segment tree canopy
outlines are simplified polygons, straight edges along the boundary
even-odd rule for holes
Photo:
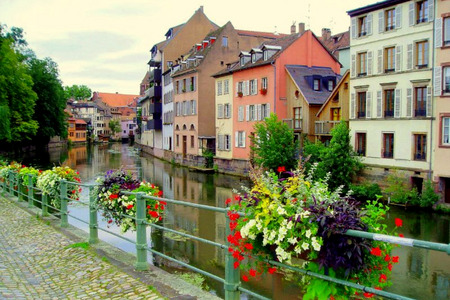
[[[64,96],[66,100],[71,99],[78,100],[82,100],[90,98],[92,93],[91,89],[85,85],[73,85],[71,86],[64,86]]]

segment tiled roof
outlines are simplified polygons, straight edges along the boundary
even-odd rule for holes
[[[134,106],[136,102],[136,100],[135,99],[141,97],[138,95],[129,95],[125,94],[109,93],[104,93],[98,92],[98,98],[100,98],[103,102],[112,107],[117,107]]]
[[[77,124],[87,124],[85,123],[87,122],[82,119],[76,119],[75,122]]]
[[[281,37],[287,36],[287,34],[279,34],[268,32],[263,32],[244,30],[236,30],[238,34],[238,35],[245,36],[262,37],[264,38],[277,39]]]
[[[335,84],[340,80],[340,75],[335,74],[331,68],[327,67],[309,67],[301,65],[286,65],[286,69],[304,97],[306,101],[310,104],[317,104],[321,105],[325,102],[331,93],[332,92],[327,90],[325,82],[323,79],[327,79],[326,83],[330,79],[336,79]],[[320,90],[316,91],[312,88],[312,86],[314,75],[316,79],[321,79]]]
[[[333,55],[338,51],[341,49],[348,48],[350,45],[350,35],[348,31],[343,32],[332,36],[328,39],[324,40],[321,38],[319,38],[320,40],[323,44]]]
[[[388,0],[384,1],[381,1],[362,7],[347,11],[347,14],[351,17],[352,17],[363,14],[380,9],[390,6],[391,6],[405,2],[406,2],[411,0]]]

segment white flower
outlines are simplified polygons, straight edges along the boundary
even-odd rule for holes
[[[308,229],[305,234],[307,238],[310,238],[311,234],[311,230],[309,229]]]
[[[320,251],[321,247],[322,246],[318,243],[316,238],[314,236],[312,239],[312,245],[315,251]]]
[[[296,237],[292,237],[288,239],[288,242],[291,244],[296,244],[297,242],[297,238]]]
[[[309,248],[309,244],[307,242],[303,242],[301,246],[304,250],[308,250]]]
[[[277,207],[277,212],[279,215],[283,215],[286,214],[286,211],[280,206]]]

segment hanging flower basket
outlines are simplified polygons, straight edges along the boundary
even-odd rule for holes
[[[243,93],[241,92],[239,92],[237,93],[238,97],[243,97]]]
[[[109,224],[114,222],[124,232],[130,230],[136,230],[136,225],[135,220],[129,217],[136,217],[137,208],[136,203],[136,196],[132,195],[124,195],[120,191],[140,192],[150,196],[160,197],[164,194],[155,185],[147,182],[140,182],[132,177],[132,175],[122,170],[110,170],[103,176],[98,178],[97,181],[99,184],[96,189],[97,197],[97,207],[103,211],[103,215]],[[162,220],[163,212],[167,203],[163,201],[159,201],[151,199],[146,199],[146,206],[147,212],[146,217],[146,221],[150,223],[154,223]]]
[[[382,233],[386,233],[385,226],[380,224],[387,210],[384,205],[375,201],[364,205],[349,197],[341,197],[338,191],[328,192],[327,178],[321,181],[313,182],[311,173],[307,178],[301,171],[287,172],[280,166],[278,174],[273,172],[253,176],[254,186],[250,189],[246,188],[242,194],[226,201],[231,209],[229,213],[231,234],[227,238],[231,246],[229,250],[235,259],[235,268],[239,267],[245,272],[241,279],[245,280],[266,272],[273,273],[277,270],[265,262],[268,259],[291,265],[298,259],[304,260],[305,269],[380,289],[390,285],[389,278],[393,264],[398,262],[398,257],[391,257],[392,246],[386,243],[342,235],[349,229]],[[327,299],[332,296],[336,299],[354,294],[356,290],[310,277],[305,289],[305,299]],[[243,212],[246,217],[239,217],[238,211]],[[327,289],[317,287],[327,285]]]
[[[260,88],[260,92],[262,95],[266,95],[267,93],[267,89],[263,88],[261,90]]]

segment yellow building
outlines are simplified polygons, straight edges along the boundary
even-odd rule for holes
[[[216,78],[215,105],[216,117],[215,121],[216,137],[216,158],[231,160],[232,158],[232,149],[233,121],[232,117],[233,89],[233,78],[232,74],[227,74]]]

